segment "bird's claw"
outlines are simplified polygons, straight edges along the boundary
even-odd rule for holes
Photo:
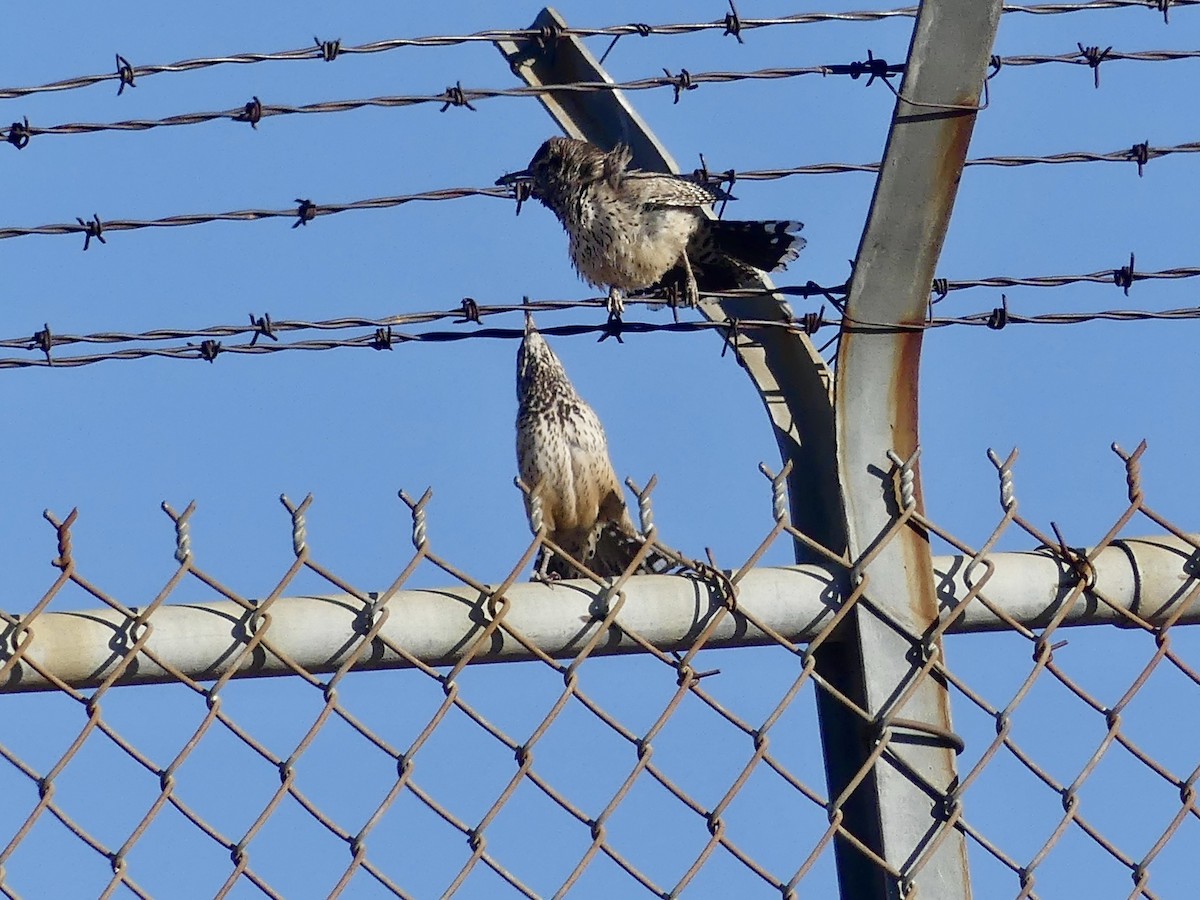
[[[607,302],[607,310],[610,316],[620,317],[624,310],[624,299],[620,290],[614,287],[610,287]]]

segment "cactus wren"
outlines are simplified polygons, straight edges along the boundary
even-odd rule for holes
[[[558,358],[535,327],[532,316],[527,313],[524,338],[517,354],[517,391],[516,452],[520,476],[529,490],[524,502],[532,527],[544,526],[550,541],[600,577],[614,577],[623,574],[645,542],[632,523],[609,455],[604,429],[594,410],[578,395]],[[535,578],[550,579],[580,577],[577,565],[542,548],[535,569]],[[653,550],[639,568],[638,573],[662,572],[675,564]],[[535,505],[540,511],[541,523],[535,521]]]
[[[552,136],[536,152],[527,169],[500,177],[496,184],[529,183],[531,195],[554,212],[569,235],[569,254],[576,270],[590,285],[609,288],[609,312],[621,313],[623,292],[665,284],[679,286],[686,305],[696,305],[701,284],[706,290],[723,290],[740,286],[755,269],[770,271],[784,268],[806,244],[797,234],[803,223],[791,221],[726,221],[709,219],[701,210],[717,200],[731,199],[727,193],[704,186],[687,178],[627,168],[633,154],[621,143],[607,153],[586,141]]]

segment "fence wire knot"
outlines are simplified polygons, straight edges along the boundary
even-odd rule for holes
[[[730,12],[725,14],[724,19],[724,31],[722,36],[734,36],[739,44],[744,44],[745,42],[741,35],[742,25],[738,11],[733,0],[729,0]]]
[[[1007,299],[1006,295],[1002,293],[1001,300],[1001,306],[993,308],[993,309],[987,321],[987,328],[995,330],[1001,330],[1008,324],[1009,314]]]
[[[1067,544],[1056,522],[1051,522],[1051,526],[1059,545],[1054,549],[1075,576],[1078,582],[1085,590],[1090,591],[1095,587],[1096,579],[1095,569],[1091,562],[1082,551]]]
[[[1090,68],[1093,70],[1094,80],[1094,86],[1098,89],[1100,85],[1100,79],[1099,66],[1106,59],[1108,54],[1112,49],[1111,45],[1102,50],[1097,46],[1089,46],[1085,47],[1082,43],[1077,43],[1079,50],[1079,54]]]
[[[1110,447],[1122,461],[1125,467],[1128,497],[1131,504],[1140,508],[1144,497],[1141,482],[1141,471],[1140,460],[1147,448],[1147,442],[1143,439],[1132,453],[1128,453],[1115,441]]]
[[[1150,158],[1150,151],[1149,140],[1133,144],[1129,152],[1130,159],[1135,162],[1137,166],[1138,176],[1142,177],[1144,173],[1144,168]]]
[[[673,103],[678,104],[682,92],[694,90],[700,85],[693,83],[691,73],[685,68],[681,68],[678,75],[674,75],[665,67],[663,71],[669,83],[673,86],[674,92],[674,98]]]
[[[849,74],[852,80],[857,80],[864,74],[870,76],[864,85],[869,87],[877,78],[886,82],[889,76],[887,61],[883,58],[875,58],[872,51],[868,48],[867,59],[862,61],[852,61],[849,65]]]
[[[892,450],[888,450],[886,455],[896,468],[895,478],[901,506],[905,511],[914,509],[916,505],[915,492],[915,465],[921,453],[919,445],[906,460]]]
[[[470,297],[464,297],[461,302],[463,318],[454,320],[455,324],[464,324],[468,323],[481,324],[480,313],[478,304],[476,300]]]
[[[443,94],[445,100],[439,112],[446,112],[451,106],[460,107],[465,107],[473,112],[477,110],[469,101],[461,86],[461,81],[457,81],[453,86],[448,86]]]
[[[643,490],[630,478],[626,478],[625,485],[637,496],[640,530],[643,535],[649,534],[654,528],[653,518],[652,493],[657,484],[657,475],[653,474]]]
[[[341,39],[323,41],[314,35],[314,42],[324,62],[332,62],[338,57],[341,51]]]
[[[373,338],[370,343],[371,348],[378,350],[393,350],[394,334],[391,325],[384,327],[376,328]]]
[[[1163,20],[1165,24],[1169,24],[1169,8],[1174,0],[1148,0],[1148,4],[1155,6],[1163,15]]]
[[[106,244],[106,240],[103,235],[103,225],[97,214],[94,213],[92,219],[86,221],[80,217],[75,218],[83,230],[85,235],[85,241],[82,249],[85,251],[89,249],[91,241],[94,238],[103,244]]]
[[[526,201],[532,197],[532,183],[527,181],[518,181],[512,185],[513,195],[516,202],[515,215],[519,215],[523,205]]]
[[[787,489],[787,478],[792,468],[792,461],[788,460],[777,475],[762,461],[758,467],[760,472],[771,482],[772,492],[772,512],[774,520],[778,523],[783,523],[788,520]]]
[[[987,452],[987,456],[997,470],[1000,483],[1000,499],[1002,507],[1006,512],[1016,508],[1015,487],[1012,471],[1019,452],[1014,448],[1005,460],[1001,461],[997,453],[989,448]]]
[[[56,530],[58,556],[50,563],[55,567],[65,571],[73,565],[71,528],[78,516],[78,508],[73,508],[71,512],[61,523],[52,512],[48,509],[43,512],[43,516]]]
[[[1003,66],[1003,58],[999,55],[991,55],[989,62],[989,67],[991,70],[987,77],[988,80],[990,80],[999,74]]]
[[[819,310],[814,312],[812,311],[805,313],[800,319],[803,330],[806,335],[812,336],[821,328],[825,326],[825,307],[823,303]]]
[[[297,210],[297,221],[293,223],[292,228],[294,229],[301,226],[305,226],[316,217],[318,208],[310,199],[296,198],[294,202],[298,203]]]
[[[119,80],[117,95],[120,96],[126,87],[136,87],[135,80],[135,70],[124,56],[119,53],[115,55],[116,65],[116,73]]]
[[[257,96],[253,96],[251,100],[244,105],[242,112],[234,117],[236,121],[247,122],[251,125],[252,129],[257,129],[257,124],[261,120],[263,110],[261,101]]]
[[[946,278],[934,278],[931,283],[931,289],[932,293],[936,294],[938,299],[933,302],[939,302],[947,296],[949,292],[949,280]]]
[[[412,526],[411,539],[415,549],[419,551],[423,549],[428,541],[425,509],[432,496],[432,488],[427,488],[420,498],[414,501],[405,491],[401,490],[397,494],[403,502],[409,507],[412,520]]]
[[[1135,270],[1135,256],[1131,252],[1129,265],[1117,268],[1113,272],[1113,280],[1114,284],[1122,289],[1125,296],[1129,296],[1129,291],[1132,285],[1137,278]]]
[[[249,314],[250,323],[255,330],[250,342],[250,346],[255,346],[260,337],[265,337],[277,342],[279,338],[274,332],[274,328],[269,312],[257,318],[253,313]]]
[[[313,496],[310,492],[298,506],[292,504],[286,494],[280,494],[280,501],[291,517],[292,529],[292,539],[294,555],[298,558],[304,558],[307,554],[307,541],[306,512],[313,500]]]
[[[4,139],[19,150],[24,148],[28,145],[32,135],[32,131],[27,117],[23,117],[21,121],[14,121],[10,126]]]
[[[34,333],[31,338],[31,345],[30,349],[40,349],[45,355],[48,364],[53,365],[53,360],[51,356],[51,351],[54,345],[54,337],[48,323],[44,323],[43,329]]]
[[[207,339],[200,342],[198,346],[199,352],[199,358],[212,363],[223,349],[221,342],[214,339]],[[197,346],[190,343],[189,346]]]
[[[190,518],[196,507],[195,501],[191,502],[182,513],[177,513],[165,500],[161,505],[162,510],[173,520],[176,538],[176,548],[173,557],[182,565],[187,565],[192,558],[190,528]]]

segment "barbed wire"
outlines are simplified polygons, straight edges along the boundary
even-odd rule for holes
[[[335,331],[359,328],[384,329],[452,320],[455,324],[482,324],[482,318],[524,311],[560,311],[607,307],[607,298],[521,300],[521,303],[480,305],[474,298],[465,297],[457,308],[416,312],[383,317],[350,316],[317,321],[273,319],[269,313],[248,315],[248,323],[215,325],[196,329],[161,328],[143,332],[109,331],[81,335],[55,334],[47,324],[32,336],[0,339],[1,349],[39,350],[48,356],[54,348],[79,344],[95,345],[176,340],[198,340],[248,336],[255,345],[261,337],[277,342],[280,335],[298,331]],[[1059,287],[1082,283],[1111,284],[1125,289],[1142,280],[1172,280],[1200,277],[1200,267],[1180,267],[1158,271],[1136,272],[1132,254],[1129,266],[1085,274],[1016,277],[1004,276],[965,280],[933,279],[930,305],[938,303],[951,292],[975,288]],[[841,312],[848,285],[823,286],[810,281],[806,285],[780,286],[773,290],[739,289],[704,293],[706,297],[732,300],[771,295],[827,299]],[[1140,310],[1080,314],[1122,319],[1144,314],[1156,318],[1184,318],[1188,317]],[[655,308],[671,304],[666,295],[627,297],[627,304]],[[933,320],[942,324],[975,324],[978,317],[992,315],[988,312]],[[1031,322],[1060,322],[1060,316],[1073,314],[1046,314],[1044,319],[1027,319]],[[823,324],[835,324],[835,320],[821,320]],[[1012,321],[1027,321],[1013,316]]]
[[[0,88],[0,99],[13,99],[37,94],[78,89],[116,80],[119,94],[127,87],[135,87],[138,79],[166,73],[180,73],[227,65],[241,65],[283,61],[320,60],[331,62],[344,55],[372,54],[405,48],[454,46],[470,43],[489,43],[501,40],[533,40],[546,47],[560,37],[675,36],[717,30],[742,42],[741,33],[761,28],[834,22],[866,22],[898,17],[915,17],[916,7],[835,13],[806,13],[771,18],[742,18],[733,7],[722,18],[706,22],[658,24],[632,23],[594,28],[491,29],[467,34],[385,39],[357,45],[343,45],[340,39],[324,40],[314,37],[313,45],[278,52],[245,53],[187,59],[168,64],[133,65],[118,52],[114,71],[73,77],[33,86]],[[1167,21],[1170,7],[1187,7],[1200,4],[1200,0],[1092,0],[1092,2],[1031,5],[1005,5],[1003,12],[1043,15],[1138,7],[1159,10]]]
[[[353,317],[317,322],[271,320],[269,316],[250,315],[250,325],[223,325],[195,330],[163,329],[140,333],[109,332],[78,336],[53,334],[48,324],[31,337],[0,341],[0,347],[42,352],[42,358],[0,356],[0,369],[39,367],[70,368],[108,361],[157,358],[214,361],[220,354],[258,355],[298,350],[313,351],[351,348],[389,350],[406,343],[445,343],[481,339],[521,340],[524,327],[481,327],[471,330],[408,332],[397,330],[398,326],[456,317],[456,324],[480,323],[483,317],[526,310],[535,312],[604,308],[605,299],[543,301],[483,307],[464,299],[463,309],[378,318]],[[1004,296],[1000,308],[953,317],[931,317],[920,323],[883,323],[848,317],[826,317],[824,308],[790,320],[728,319],[660,322],[632,321],[609,317],[608,321],[545,326],[538,329],[545,335],[565,337],[595,334],[601,342],[613,337],[620,343],[626,334],[720,331],[726,338],[723,356],[737,335],[746,330],[775,328],[806,336],[845,324],[876,331],[914,331],[956,326],[986,327],[998,331],[1011,324],[1072,325],[1103,321],[1122,322],[1200,320],[1200,306],[1161,310],[1130,309],[1030,314],[1012,313]],[[53,350],[64,345],[151,342],[192,338],[183,345],[165,348],[132,347],[101,353],[55,357]],[[300,330],[344,330],[365,327],[369,332],[351,337],[280,341],[279,334]],[[236,344],[225,344],[217,338],[248,335],[251,340]],[[660,298],[627,302],[662,306]],[[271,342],[258,343],[265,335]]]
[[[256,128],[261,120],[275,116],[338,113],[367,108],[405,108],[419,105],[440,104],[443,112],[453,106],[474,110],[473,103],[488,99],[536,97],[554,94],[674,89],[677,99],[683,92],[704,84],[722,84],[746,81],[776,80],[811,75],[848,75],[854,79],[867,74],[870,84],[874,79],[904,72],[904,64],[889,65],[885,60],[873,58],[864,61],[805,67],[784,67],[747,71],[721,71],[694,73],[683,70],[677,76],[670,73],[617,83],[598,81],[502,88],[463,88],[460,83],[448,87],[441,94],[380,96],[371,98],[324,101],[301,105],[264,104],[256,97],[242,106],[219,111],[187,113],[156,119],[136,119],[105,123],[68,123],[47,127],[33,126],[25,119],[0,132],[0,138],[22,150],[32,137],[47,135],[75,135],[114,131],[144,131],[158,128],[200,124],[223,120],[247,123]]]
[[[181,214],[155,219],[101,219],[96,212],[87,220],[78,217],[75,223],[59,223],[28,227],[14,226],[0,228],[0,240],[37,235],[84,235],[84,250],[90,249],[92,238],[106,244],[105,232],[181,227],[218,222],[255,221],[274,218],[294,219],[293,228],[306,225],[315,218],[350,211],[391,208],[414,202],[454,200],[470,197],[486,197],[511,200],[524,198],[511,188],[484,187],[455,187],[404,195],[372,198],[342,203],[318,204],[309,199],[296,198],[297,207],[286,209],[249,209],[226,212]],[[1016,167],[1091,162],[1135,162],[1140,176],[1147,162],[1164,156],[1200,152],[1200,142],[1154,148],[1144,141],[1128,149],[1106,153],[1074,151],[1044,156],[997,156],[968,159],[965,166]],[[878,171],[880,164],[823,163],[796,167],[738,172],[734,168],[717,173],[702,167],[691,174],[700,182],[711,185],[732,184],[736,181],[776,180],[799,175],[820,175]]]
[[[585,81],[506,88],[463,88],[460,81],[438,94],[387,95],[374,97],[323,101],[299,105],[265,104],[256,96],[241,106],[223,110],[193,112],[152,119],[130,119],[104,123],[74,122],[45,127],[31,125],[27,117],[0,131],[0,139],[19,149],[27,147],[33,137],[92,134],[106,132],[135,132],[224,121],[247,123],[254,129],[264,119],[279,116],[341,113],[368,108],[396,109],[440,103],[442,113],[455,106],[475,110],[474,103],[488,99],[540,97],[555,94],[654,90],[668,88],[675,92],[675,100],[701,85],[787,79],[810,75],[847,76],[855,80],[867,75],[867,86],[905,72],[905,64],[890,64],[869,50],[866,60],[802,67],[777,67],[748,71],[719,71],[692,73],[683,68],[677,75],[665,69],[663,76],[652,76],[621,82]],[[1124,60],[1158,62],[1200,59],[1200,50],[1156,50],[1125,52],[1078,44],[1078,51],[1069,54],[996,56],[991,57],[992,78],[1005,67],[1025,67],[1053,64],[1088,66],[1093,70],[1095,87],[1100,85],[1099,67],[1103,62]]]

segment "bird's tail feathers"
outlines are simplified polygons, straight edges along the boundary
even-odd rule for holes
[[[803,223],[785,220],[771,221],[733,221],[719,220],[711,223],[711,233],[716,250],[742,263],[767,272],[783,269],[787,264],[795,259],[806,244],[806,240],[797,233],[803,228]]]

